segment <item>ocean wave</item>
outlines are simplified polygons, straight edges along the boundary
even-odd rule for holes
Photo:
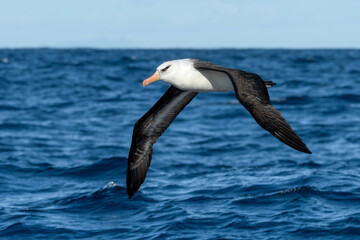
[[[50,163],[46,162],[27,163],[21,166],[17,164],[5,163],[2,164],[2,167],[7,169],[7,171],[11,171],[14,173],[24,173],[31,174],[29,173],[57,176],[64,176],[80,178],[98,177],[105,174],[110,174],[114,172],[118,174],[125,174],[125,161],[127,161],[127,158],[119,157],[112,157],[110,158],[105,158],[90,164],[77,166],[63,167],[57,167]]]

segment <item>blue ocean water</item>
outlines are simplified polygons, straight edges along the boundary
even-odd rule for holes
[[[106,50],[84,49],[0,49],[0,239],[353,239],[360,238],[360,50],[255,50],[237,49],[215,50]],[[153,160],[144,184],[130,201],[126,193],[126,177],[127,157],[131,141],[133,124],[158,100],[169,86],[158,81],[143,89],[142,80],[150,76],[163,61],[188,57],[203,59],[225,66],[258,73],[264,79],[278,83],[268,91],[273,104],[291,124],[314,154],[308,155],[287,147],[257,125],[251,116],[238,102],[233,93],[200,93],[179,116],[154,146]]]

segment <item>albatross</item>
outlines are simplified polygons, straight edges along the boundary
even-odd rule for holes
[[[154,144],[179,114],[199,92],[212,92],[235,91],[236,97],[252,116],[259,125],[279,140],[292,148],[305,153],[311,154],[311,152],[299,136],[294,131],[278,110],[275,109],[271,104],[267,88],[276,84],[271,81],[265,81],[257,74],[245,71],[223,67],[210,62],[194,59],[181,59],[162,63],[151,77],[144,80],[143,87],[158,80],[171,84],[170,88],[164,94],[149,111],[144,114],[134,125],[132,140],[128,158],[127,179],[127,192],[130,199],[145,180],[146,174],[151,162],[153,149]]]

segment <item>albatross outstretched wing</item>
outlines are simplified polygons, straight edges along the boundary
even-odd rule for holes
[[[129,198],[131,198],[145,180],[146,174],[151,162],[153,149],[153,145],[156,141],[169,126],[180,112],[183,110],[198,93],[196,92],[184,91],[171,86],[152,108],[135,123],[133,133],[132,142],[128,158],[127,179],[127,190]]]
[[[265,82],[256,74],[239,70],[225,68],[212,63],[198,60],[194,60],[194,67],[200,71],[205,70],[219,71],[227,74],[232,82],[234,87],[236,96],[240,102],[250,113],[259,125],[270,133],[282,142],[295,149],[302,152],[311,154],[311,152],[302,140],[293,130],[287,121],[283,117],[271,104]]]

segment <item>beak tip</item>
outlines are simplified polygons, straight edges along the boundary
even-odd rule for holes
[[[150,84],[151,83],[156,81],[159,80],[160,77],[158,71],[157,71],[149,78],[144,80],[143,83],[143,87],[144,87]]]

